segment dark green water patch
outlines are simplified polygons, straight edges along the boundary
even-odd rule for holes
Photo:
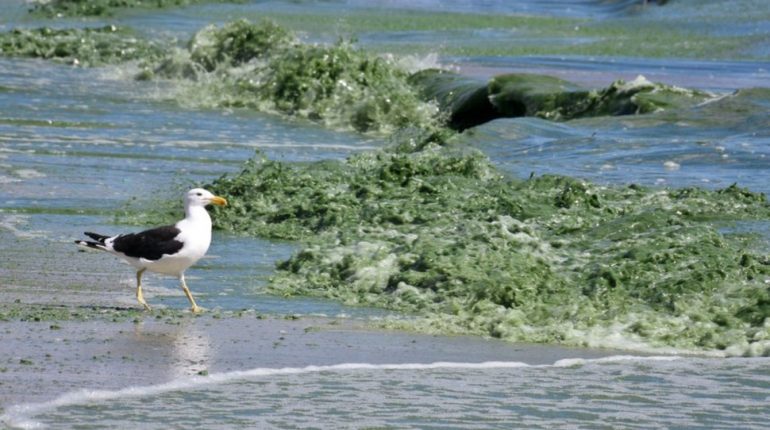
[[[502,36],[497,43],[462,43],[448,44],[441,48],[441,54],[449,56],[475,56],[488,57],[505,56],[509,57],[533,55],[568,55],[618,57],[656,58],[731,59],[766,59],[768,54],[749,51],[748,47],[767,43],[768,37],[764,35],[756,36],[737,36],[727,37],[706,31],[700,32],[690,31],[687,24],[678,22],[671,24],[626,19],[615,21],[576,22],[556,29],[543,29],[517,43],[507,43]],[[433,52],[429,47],[413,44],[402,47],[413,52]]]
[[[257,313],[249,309],[226,311],[217,309],[194,315],[185,310],[166,308],[156,308],[150,311],[135,307],[89,306],[91,305],[72,306],[51,304],[27,304],[18,300],[12,303],[0,304],[0,322],[46,323],[52,331],[62,329],[63,322],[79,322],[92,321],[122,323],[128,322],[139,323],[150,321],[161,321],[167,324],[176,325],[192,318],[222,319],[227,318],[250,318],[265,319],[271,316]],[[283,319],[302,319],[301,315],[286,315]]]
[[[40,28],[36,29],[16,29],[0,34],[0,54],[6,56],[50,59],[78,65],[91,66],[121,63],[136,60],[150,61],[161,56],[165,50],[161,45],[139,38],[129,29],[112,25],[97,28],[67,29]]]
[[[618,80],[606,88],[587,89],[565,80],[549,76],[528,74],[514,74],[498,75],[485,82],[442,70],[431,69],[418,72],[409,78],[410,83],[421,89],[422,96],[429,100],[436,100],[442,110],[449,113],[449,126],[461,130],[478,125],[496,118],[534,116],[554,120],[566,120],[597,116],[642,114],[671,109],[682,109],[691,107],[710,98],[710,94],[650,82],[642,78],[629,82]]]
[[[137,308],[104,307],[90,306],[72,306],[28,304],[16,303],[0,304],[0,321],[44,322],[63,321],[77,321],[100,320],[120,322],[144,318],[147,313]],[[182,316],[181,311],[165,310],[153,311],[153,318],[156,314],[162,318],[178,318]]]
[[[53,120],[47,120],[27,118],[6,118],[0,117],[0,124],[19,126],[48,127],[73,128],[95,129],[102,128],[109,128],[110,124],[92,122]]]
[[[770,334],[767,323],[770,299],[770,259],[749,246],[745,238],[721,234],[719,228],[739,220],[768,219],[770,207],[765,196],[734,186],[713,192],[697,188],[661,189],[636,186],[602,186],[571,178],[547,175],[519,181],[501,176],[481,153],[457,148],[428,146],[422,152],[406,153],[379,151],[356,155],[343,162],[292,164],[263,160],[251,161],[238,176],[221,178],[209,186],[214,192],[227,196],[232,205],[213,214],[217,228],[269,237],[301,240],[305,247],[279,266],[269,288],[276,294],[323,296],[352,304],[383,307],[423,316],[420,320],[398,323],[436,332],[476,333],[517,341],[637,348],[656,348],[761,355],[770,355]]]
[[[684,121],[688,124],[699,127],[729,127],[760,130],[767,130],[770,126],[770,88],[744,88],[714,100],[686,110],[669,110],[656,116],[669,122]]]
[[[112,215],[115,211],[101,209],[77,207],[73,208],[61,207],[42,207],[36,206],[28,207],[18,206],[10,209],[8,208],[4,208],[0,209],[0,214],[23,214],[27,215],[42,214],[65,215],[86,215],[105,216]]]
[[[120,10],[141,8],[146,9],[161,9],[186,6],[205,3],[244,3],[245,0],[52,0],[48,1],[40,0],[32,3],[29,10],[31,14],[49,17],[81,17],[104,16],[112,16]]]
[[[706,59],[767,58],[767,52],[751,52],[748,47],[766,44],[768,35],[725,35],[725,30],[740,21],[765,19],[766,12],[758,10],[750,17],[744,13],[727,10],[718,17],[696,12],[688,16],[673,14],[663,19],[651,19],[644,14],[608,19],[592,19],[506,14],[457,13],[441,11],[430,11],[371,8],[361,8],[344,10],[316,8],[310,12],[301,8],[288,12],[266,6],[258,11],[260,17],[266,17],[294,30],[329,36],[359,37],[368,48],[381,52],[415,54],[437,53],[443,56],[511,57],[529,55],[572,55],[662,58],[695,58]],[[223,14],[217,18],[226,19],[230,18]],[[692,6],[693,11],[699,10],[698,6]]]

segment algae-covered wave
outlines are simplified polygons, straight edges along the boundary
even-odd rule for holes
[[[323,123],[329,127],[354,129],[361,132],[390,132],[408,126],[431,128],[439,126],[441,116],[434,104],[423,100],[407,80],[408,72],[397,65],[394,59],[374,55],[341,40],[331,45],[301,43],[291,32],[268,21],[256,24],[240,19],[220,27],[209,26],[195,34],[184,50],[179,50],[156,65],[149,66],[138,76],[142,79],[166,78],[187,80],[191,83],[181,97],[191,101],[221,107],[242,107],[300,117]]]
[[[388,133],[406,127],[417,127],[434,130],[445,125],[460,130],[500,117],[537,116],[553,120],[566,120],[590,116],[639,114],[694,105],[712,96],[704,93],[653,83],[641,78],[629,83],[618,81],[605,88],[589,89],[552,77],[527,74],[513,74],[496,76],[487,82],[474,80],[444,70],[428,69],[412,73],[399,65],[396,59],[370,53],[344,41],[331,45],[301,43],[287,30],[269,21],[256,24],[240,19],[220,27],[210,26],[197,33],[189,42],[186,50],[178,51],[157,65],[148,66],[139,78],[183,78],[196,82],[185,98],[196,99],[195,94],[204,94],[205,103],[273,111],[318,121],[332,127]]]
[[[269,21],[259,23],[237,20],[221,26],[208,26],[196,33],[184,48],[177,47],[174,41],[150,41],[137,36],[128,29],[113,26],[79,29],[17,29],[0,35],[0,51],[3,55],[49,58],[90,66],[136,61],[142,70],[136,77],[142,80],[163,79],[172,80],[178,90],[170,95],[181,103],[207,107],[240,107],[304,118],[335,128],[387,134],[408,127],[437,131],[446,126],[460,130],[502,117],[537,116],[553,120],[566,120],[591,116],[638,114],[690,106],[708,99],[708,94],[649,82],[641,78],[629,83],[618,81],[605,88],[586,89],[566,81],[546,76],[523,74],[499,75],[487,81],[478,81],[442,70],[430,69],[413,73],[400,65],[397,58],[370,53],[343,40],[331,45],[302,43],[290,31]]]
[[[499,118],[512,117],[535,116],[552,120],[566,120],[597,116],[643,114],[669,109],[681,109],[693,106],[714,96],[707,93],[650,82],[641,76],[631,82],[619,80],[605,88],[587,89],[565,80],[549,76],[529,74],[512,74],[498,75],[487,81],[481,81],[443,70],[430,69],[421,71],[410,76],[410,82],[418,88],[426,99],[437,101],[442,110],[448,113],[450,127],[462,130]]]
[[[232,206],[215,214],[216,227],[268,237],[302,240],[305,247],[279,266],[269,288],[277,294],[326,296],[351,304],[381,306],[421,316],[398,324],[427,330],[482,334],[511,340],[597,346],[668,349],[753,355],[770,355],[770,260],[744,240],[722,234],[717,226],[737,220],[767,220],[770,212],[766,196],[733,186],[715,192],[695,188],[659,189],[636,186],[602,186],[566,177],[546,176],[518,180],[502,177],[481,153],[429,144],[419,152],[379,151],[352,156],[346,161],[297,165],[264,160],[251,161],[239,175],[216,180],[210,188],[231,198]]]

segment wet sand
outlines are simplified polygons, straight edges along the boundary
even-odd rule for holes
[[[405,363],[513,361],[535,364],[552,363],[562,358],[611,356],[610,352],[533,345],[520,345],[467,336],[435,336],[373,329],[360,320],[305,317],[264,317],[251,312],[228,315],[212,312],[199,316],[183,313],[142,313],[132,319],[122,311],[89,309],[80,311],[91,316],[86,320],[12,320],[0,323],[0,341],[3,353],[0,362],[0,406],[5,409],[12,405],[47,401],[67,392],[85,389],[114,389],[163,383],[174,379],[261,367],[277,368],[348,363]]]

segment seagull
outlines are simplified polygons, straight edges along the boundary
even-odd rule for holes
[[[105,251],[124,259],[136,269],[137,290],[136,295],[138,301],[147,310],[151,309],[143,297],[141,278],[145,270],[178,277],[181,287],[191,304],[193,313],[201,312],[185,282],[184,271],[204,256],[210,245],[212,224],[211,219],[205,207],[210,204],[226,206],[227,200],[201,188],[196,188],[187,192],[184,198],[185,218],[175,224],[155,228],[136,233],[130,233],[110,236],[89,232],[83,233],[95,241],[75,240],[76,244],[86,247]]]

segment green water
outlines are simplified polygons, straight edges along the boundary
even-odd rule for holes
[[[218,0],[135,0],[50,0],[30,2],[29,14],[38,15],[50,18],[73,17],[112,16],[123,11],[133,9],[160,9],[193,5],[199,3],[216,3]],[[219,0],[224,3],[240,3],[244,0]]]

